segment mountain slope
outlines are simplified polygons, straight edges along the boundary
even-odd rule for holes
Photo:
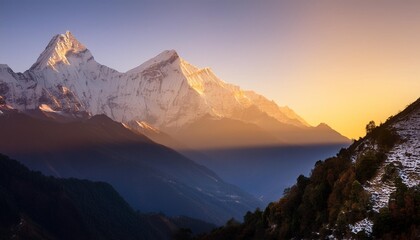
[[[55,111],[70,112],[86,112],[92,115],[105,114],[116,121],[127,123],[134,121],[141,121],[171,134],[180,134],[183,138],[181,129],[195,123],[205,116],[222,119],[232,119],[254,124],[261,128],[267,127],[266,131],[273,131],[258,119],[267,118],[286,129],[290,128],[303,137],[297,138],[290,143],[300,143],[304,136],[313,129],[299,116],[287,107],[280,107],[275,103],[258,94],[251,91],[243,91],[239,87],[220,80],[209,68],[199,69],[184,60],[173,50],[165,51],[152,59],[125,73],[121,73],[96,62],[89,50],[70,33],[55,35],[31,68],[23,73],[15,73],[6,65],[0,65],[0,94],[8,104],[19,110],[30,110],[37,109],[41,104]],[[310,140],[315,143],[319,143],[319,139],[325,142],[345,142],[349,140],[342,136],[330,138],[328,134],[324,134]],[[274,132],[279,140],[276,144],[283,142],[289,138],[288,131]],[[248,111],[252,109],[253,118],[244,118],[242,113]],[[323,129],[325,133],[329,133],[332,129]]]
[[[118,194],[109,184],[84,180],[70,179],[61,179],[46,177],[37,172],[32,172],[19,163],[0,154],[0,213],[0,239],[7,239],[141,239],[171,239],[171,231],[164,221],[150,221],[147,216],[142,216],[136,213]]]
[[[181,133],[174,134],[174,137],[180,142],[187,143],[190,148],[195,149],[221,149],[252,146],[264,146],[277,145],[281,143],[277,138],[268,132],[253,124],[244,122],[237,120],[225,118],[220,119],[216,119],[209,116],[206,116],[202,118],[184,128],[181,128]]]
[[[417,100],[406,109],[385,123],[386,127],[394,129],[402,141],[393,147],[387,152],[385,160],[382,167],[378,169],[378,172],[375,176],[367,185],[365,189],[372,194],[374,200],[373,209],[377,211],[386,206],[389,200],[391,193],[395,191],[396,187],[394,182],[390,181],[384,182],[382,179],[389,177],[390,171],[396,171],[404,184],[409,187],[419,186],[420,180],[420,100]],[[356,148],[356,153],[352,158],[357,158],[360,154],[378,147],[378,142],[372,141],[372,138],[378,138],[382,141],[389,141],[390,136],[382,136],[372,131],[371,136],[358,144]]]
[[[285,191],[284,196],[277,202],[271,203],[263,212],[258,210],[253,213],[249,212],[244,217],[244,223],[240,224],[234,221],[229,221],[225,227],[220,228],[205,236],[201,239],[328,239],[334,238],[341,239],[364,239],[368,238],[389,239],[417,239],[420,235],[420,171],[419,167],[420,159],[418,148],[420,139],[420,98],[405,110],[378,127],[369,127],[367,135],[346,149],[342,149],[336,156],[316,163],[310,177],[299,176],[295,185]]]
[[[233,216],[240,216],[246,211],[261,206],[258,201],[234,186],[227,184],[215,174],[206,168],[195,163],[174,151],[151,141],[147,138],[133,133],[121,124],[113,121],[104,115],[95,116],[89,119],[63,123],[47,120],[36,119],[12,110],[0,114],[0,131],[3,135],[0,139],[0,151],[16,158],[32,169],[38,170],[46,174],[61,177],[73,177],[110,182],[122,196],[136,209],[147,212],[163,212],[171,216],[176,215],[184,215],[219,224]]]

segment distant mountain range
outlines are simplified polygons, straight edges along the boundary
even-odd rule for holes
[[[134,129],[142,128],[146,125],[169,134],[186,145],[195,148],[216,148],[263,145],[347,143],[349,140],[326,125],[312,127],[292,110],[287,107],[280,107],[274,102],[252,91],[245,91],[236,86],[220,80],[210,68],[198,69],[183,59],[173,50],[164,52],[128,72],[122,73],[96,62],[90,51],[69,32],[54,36],[32,67],[23,73],[15,73],[5,64],[0,65],[0,94],[6,103],[16,109],[23,111],[37,109],[41,106],[41,110],[93,115],[104,114],[116,121],[121,122]],[[229,139],[225,141],[220,140],[229,135]],[[236,125],[237,131],[231,126]]]

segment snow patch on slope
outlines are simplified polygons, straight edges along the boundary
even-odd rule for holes
[[[55,112],[51,107],[46,104],[41,104],[39,107],[40,110],[44,112],[54,112],[55,114],[56,110]]]
[[[146,122],[142,121],[134,121],[137,123],[138,127],[142,128],[148,131],[151,131],[156,133],[160,133],[160,131]]]
[[[366,218],[362,220],[352,225],[352,224],[349,225],[349,229],[350,229],[352,233],[356,234],[359,232],[364,231],[369,235],[371,235],[372,232],[373,222],[367,218]]]
[[[366,185],[364,189],[371,193],[373,202],[373,210],[378,212],[380,208],[387,206],[390,196],[396,189],[393,182],[383,182],[382,178],[385,172],[385,165],[392,164],[399,169],[399,176],[400,176],[404,184],[410,187],[416,186],[420,184],[420,109],[418,109],[408,116],[394,124],[392,126],[397,132],[402,139],[402,143],[395,145],[387,155],[385,162],[379,170],[377,175],[370,181]]]

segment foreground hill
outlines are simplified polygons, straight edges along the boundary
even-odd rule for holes
[[[32,172],[18,162],[0,154],[0,239],[171,239],[172,231],[164,220],[156,221],[148,216],[136,213],[120,196],[110,185],[102,182],[93,182],[85,180],[69,179],[61,179],[43,176],[38,172]]]
[[[210,234],[202,237],[202,239],[302,239],[348,238],[364,239],[368,238],[389,239],[418,239],[420,235],[420,156],[419,152],[420,144],[420,98],[403,111],[377,128],[372,124],[368,124],[366,137],[355,142],[348,149],[343,149],[334,157],[317,162],[309,178],[302,175],[298,177],[296,184],[285,191],[284,195],[279,201],[271,203],[264,211],[257,210],[253,213],[249,212],[244,217],[244,223],[241,224],[233,220],[229,221],[225,227],[217,229]]]
[[[184,215],[220,224],[232,217],[240,217],[245,212],[259,207],[261,203],[253,197],[234,186],[226,183],[210,170],[197,164],[173,150],[153,142],[144,136],[135,134],[120,124],[103,115],[95,116],[86,120],[78,120],[70,122],[59,122],[31,117],[13,110],[4,109],[0,115],[0,151],[19,160],[31,169],[38,170],[47,175],[52,175],[58,177],[73,177],[108,182],[136,209],[145,212],[162,212],[170,216]]]

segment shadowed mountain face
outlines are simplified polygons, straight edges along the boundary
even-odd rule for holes
[[[0,118],[0,151],[16,158],[32,169],[39,170],[48,175],[63,177],[73,177],[110,182],[122,196],[136,209],[147,212],[163,212],[169,215],[185,215],[220,224],[225,222],[228,218],[241,216],[245,212],[261,205],[259,201],[232,185],[227,184],[215,174],[206,168],[193,162],[175,151],[153,142],[147,138],[131,132],[121,124],[113,121],[104,115],[95,116],[88,120],[65,123],[37,119],[12,111],[4,111]]]
[[[309,173],[316,161],[335,154],[340,148],[348,146],[348,143],[334,144],[309,144],[291,145],[282,143],[271,133],[253,124],[230,119],[214,119],[207,117],[183,129],[179,134],[172,137],[162,132],[139,126],[139,122],[130,124],[129,128],[135,132],[149,136],[155,141],[175,149],[194,161],[205,166],[214,171],[225,180],[236,185],[257,197],[265,203],[279,199],[282,195],[284,189],[294,183],[297,175]],[[322,128],[328,128],[325,124],[311,130],[314,138],[322,135]]]
[[[210,117],[205,117],[187,126],[177,133],[173,135],[175,139],[193,149],[201,150],[204,149],[232,148],[233,147],[253,147],[274,145],[280,141],[274,137],[274,136],[255,125],[250,123],[246,123],[238,120],[226,119],[213,119]]]
[[[195,151],[182,151],[183,154],[214,171],[225,180],[236,185],[257,197],[266,204],[272,201],[276,201],[282,197],[284,190],[295,182],[297,176],[301,174],[309,174],[317,161],[333,155],[346,145],[312,145],[286,146],[281,146],[256,147],[240,148],[231,148],[204,150],[199,152]]]
[[[340,148],[348,146],[348,143],[334,144],[309,144],[291,145],[282,143],[271,133],[253,124],[230,119],[214,119],[210,117],[205,117],[185,128],[177,135],[173,137],[160,131],[142,126],[142,123],[132,122],[128,127],[135,132],[145,134],[155,141],[175,149],[194,161],[205,166],[214,171],[225,180],[236,185],[257,197],[265,203],[279,199],[282,195],[284,189],[294,183],[297,175],[309,173],[316,161],[335,154]],[[311,130],[314,138],[322,136],[322,128],[329,128],[323,124]],[[296,131],[296,137],[302,137]]]
[[[349,140],[325,124],[321,124],[316,127],[297,127],[281,123],[271,117],[265,116],[258,123],[248,122],[226,118],[215,118],[206,116],[193,123],[185,126],[178,131],[171,133],[172,137],[191,149],[200,150],[242,148],[251,148],[298,145],[344,145],[349,144]],[[161,142],[159,136],[153,136],[156,141]],[[183,150],[175,145],[174,146],[168,145],[178,150]]]

